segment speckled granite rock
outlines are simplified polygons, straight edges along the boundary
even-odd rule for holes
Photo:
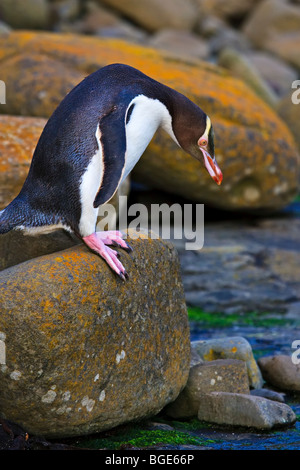
[[[208,340],[201,340],[193,342],[193,347],[204,361],[214,361],[218,359],[235,359],[244,361],[247,367],[249,383],[252,388],[260,388],[263,382],[261,374],[254,357],[250,343],[244,337],[234,336],[236,337],[215,338]]]
[[[179,419],[197,416],[198,412],[199,404],[202,398],[203,394],[215,391],[242,393],[249,393],[249,383],[246,365],[244,361],[229,359],[218,359],[216,360],[197,364],[191,367],[188,380],[186,385],[175,401],[167,406],[165,410],[167,415],[175,419]]]
[[[7,269],[0,273],[0,293],[1,303],[0,334],[1,344],[5,349],[0,356],[0,410],[3,417],[20,425],[33,434],[41,434],[47,436],[69,436],[97,432],[136,419],[156,414],[168,403],[175,399],[187,381],[190,361],[190,346],[188,322],[176,251],[169,243],[158,240],[138,239],[129,241],[133,248],[133,255],[121,254],[122,258],[131,279],[123,283],[114,275],[104,261],[90,251],[83,245],[32,260]]]

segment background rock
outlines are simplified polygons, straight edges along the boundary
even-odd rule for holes
[[[151,40],[149,41],[149,45],[155,48],[170,52],[182,58],[186,58],[186,51],[189,50],[189,56],[200,59],[204,59],[208,57],[208,47],[207,43],[199,38],[196,34],[182,30],[167,29],[163,29],[159,31],[159,32],[152,36]]]
[[[254,389],[250,391],[250,394],[254,396],[260,396],[265,398],[283,403],[285,402],[285,398],[284,400],[285,395],[284,393],[280,393],[266,388],[261,388],[263,389]]]
[[[0,5],[0,13],[4,21],[14,28],[28,29],[33,28],[41,29],[49,27],[50,20],[49,13],[50,15],[49,3],[45,0],[26,0],[26,2],[19,0],[12,2],[9,0],[1,0]]]
[[[290,96],[292,82],[297,79],[298,75],[297,71],[287,63],[275,56],[269,53],[258,51],[248,53],[248,59],[254,66],[268,85],[279,98],[287,94]]]
[[[300,391],[300,364],[297,365],[292,362],[292,357],[280,354],[275,356],[269,356],[263,357],[258,360],[258,364],[262,372],[263,377],[266,381],[268,383],[282,390],[295,391]]]
[[[133,250],[132,256],[122,253],[122,258],[131,279],[124,283],[120,282],[103,260],[83,246],[76,247],[32,260],[4,270],[0,275],[1,318],[0,323],[1,340],[5,342],[6,360],[2,357],[0,388],[0,407],[2,417],[19,424],[32,434],[42,434],[46,436],[69,436],[91,433],[111,428],[125,422],[154,414],[175,398],[187,382],[190,359],[189,329],[177,255],[173,247],[168,243],[156,239],[130,239]]]
[[[227,0],[226,2],[223,0],[196,0],[200,8],[201,14],[205,15],[213,15],[224,19],[235,20],[241,20],[245,15],[251,11],[253,7],[257,4],[259,0],[245,0],[241,1],[237,0]]]
[[[224,48],[219,56],[218,64],[222,66],[231,71],[233,75],[241,79],[251,87],[260,98],[271,106],[274,107],[276,103],[276,97],[273,91],[269,88],[267,84],[262,78],[258,72],[247,59],[240,53],[233,49],[227,48],[225,50]]]
[[[228,314],[238,314],[252,319],[253,312],[274,314],[280,317],[283,313],[287,317],[295,320],[299,319],[300,293],[300,243],[299,239],[300,219],[288,213],[277,217],[253,217],[249,218],[234,216],[229,220],[229,213],[221,215],[219,211],[211,209],[205,209],[206,218],[205,223],[205,240],[203,248],[197,251],[190,251],[185,249],[185,240],[172,239],[179,253],[186,299],[189,306],[201,308],[205,312]]]
[[[256,47],[266,50],[282,58],[299,69],[300,65],[299,47],[300,41],[300,11],[299,7],[288,2],[277,0],[265,0],[259,3],[257,7],[250,16],[243,27],[243,31],[246,35]]]
[[[121,0],[101,0],[104,4],[114,8],[126,17],[131,19],[142,26],[147,30],[154,31],[167,27],[182,29],[191,29],[195,23],[197,11],[193,1],[191,0],[165,0],[162,2],[159,0],[149,0],[146,2],[142,2],[139,0],[128,0],[125,2]]]

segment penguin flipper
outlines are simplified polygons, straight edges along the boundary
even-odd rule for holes
[[[117,190],[122,178],[123,171],[125,166],[126,140],[125,123],[126,107],[113,106],[105,115],[99,119],[100,139],[102,146],[104,169],[101,185],[96,196],[93,204],[95,208],[109,201],[113,196]]]

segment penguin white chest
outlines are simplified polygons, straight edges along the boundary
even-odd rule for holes
[[[104,170],[102,146],[100,141],[101,133],[98,125],[95,134],[98,146],[98,149],[91,159],[89,164],[85,172],[82,177],[80,185],[80,199],[82,211],[79,226],[80,233],[84,236],[90,235],[94,230],[97,217],[98,209],[93,206],[94,201],[102,181]]]
[[[131,101],[128,107],[128,111],[133,107],[128,123],[126,125],[126,144],[125,165],[122,177],[122,181],[126,178],[138,161],[153,137],[156,131],[160,126],[164,127],[167,131],[172,134],[171,117],[165,105],[156,99],[151,99],[143,95],[139,95]]]

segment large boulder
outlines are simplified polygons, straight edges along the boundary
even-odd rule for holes
[[[126,422],[158,413],[164,406],[176,398],[185,385],[188,377],[190,360],[190,345],[188,321],[177,253],[169,243],[149,238],[136,238],[136,232],[130,232],[133,255],[122,254],[122,259],[131,278],[123,283],[110,269],[102,259],[82,245],[31,260],[4,270],[0,274],[1,315],[0,320],[0,404],[1,416],[20,425],[30,433],[54,437],[70,436],[98,432]]]
[[[221,208],[236,209],[276,210],[288,204],[299,191],[299,158],[294,140],[288,129],[278,116],[241,81],[219,67],[196,60],[185,61],[155,50],[126,43],[121,41],[69,35],[27,32],[14,32],[0,39],[0,58],[2,62],[1,79],[10,84],[7,91],[7,104],[1,106],[0,112],[22,114],[25,108],[27,114],[49,116],[62,98],[80,78],[104,65],[114,62],[127,63],[188,96],[210,115],[215,129],[216,156],[224,175],[223,183],[220,188],[214,183],[200,163],[186,154],[162,131],[158,132],[134,170],[133,177],[138,181],[198,202],[209,203]],[[36,75],[26,64],[35,64]],[[58,71],[58,79],[54,78],[56,67]],[[22,90],[22,97],[15,99]],[[19,73],[21,63],[24,71]]]

